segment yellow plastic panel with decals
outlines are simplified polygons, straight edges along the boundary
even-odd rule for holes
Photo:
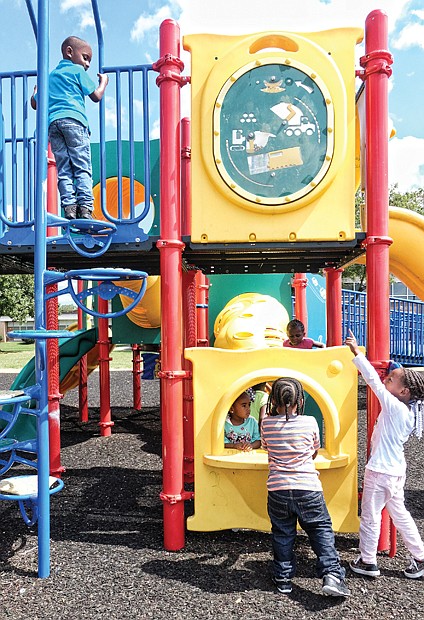
[[[324,493],[335,531],[344,532],[358,532],[357,441],[357,371],[352,362],[352,354],[346,346],[315,350],[264,349],[236,351],[212,348],[191,348],[185,350],[185,356],[193,365],[195,461],[194,465],[195,479],[194,515],[187,520],[188,530],[209,531],[233,528],[244,528],[268,531],[270,526],[267,510],[267,483],[268,464],[266,451],[258,450],[247,453],[224,448],[224,423],[229,408],[238,395],[247,388],[263,381],[272,381],[282,376],[296,377],[315,400],[323,415],[325,441],[315,461],[323,485]]]
[[[359,28],[345,28],[308,34],[269,32],[241,36],[191,35],[184,37],[184,45],[192,54],[192,241],[198,243],[300,242],[350,240],[354,238],[355,152],[355,79],[354,50],[363,33]]]

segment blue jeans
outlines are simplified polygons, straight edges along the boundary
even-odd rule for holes
[[[62,208],[72,205],[77,204],[81,207],[86,207],[91,211],[93,207],[92,176],[91,154],[88,128],[83,126],[79,121],[71,118],[64,118],[53,121],[49,127],[49,139],[56,162],[58,178],[58,186]]]
[[[340,559],[335,548],[335,540],[330,516],[328,512],[322,492],[303,490],[279,490],[268,492],[268,512],[272,526],[272,542],[274,557],[273,565],[274,577],[278,579],[291,579],[296,573],[296,561],[293,549],[296,537],[297,520],[308,536],[312,548],[317,558],[316,568],[318,577],[322,578],[325,574],[332,574],[344,580],[345,572],[340,563]]]

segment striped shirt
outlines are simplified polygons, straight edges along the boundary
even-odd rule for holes
[[[319,431],[315,417],[304,415],[300,416],[296,415],[292,416],[287,420],[285,415],[269,416],[264,419],[261,426],[262,446],[268,452],[269,470],[267,486],[269,491],[282,490],[304,490],[323,491],[318,472],[315,468],[313,456],[320,446]]]

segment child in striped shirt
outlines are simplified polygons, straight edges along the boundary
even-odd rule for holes
[[[294,378],[282,377],[274,382],[267,408],[267,416],[263,419],[261,427],[262,447],[268,452],[269,472],[267,485],[268,491],[268,512],[272,527],[272,544],[274,556],[273,567],[273,579],[278,591],[282,593],[290,593],[292,589],[291,580],[296,570],[296,562],[293,550],[296,537],[297,521],[308,536],[311,546],[317,557],[317,572],[319,577],[323,579],[323,591],[325,595],[346,597],[351,594],[344,581],[345,573],[336,550],[331,520],[326,506],[318,473],[313,463],[320,446],[319,431],[315,418],[303,415],[304,401],[304,393],[301,384]]]

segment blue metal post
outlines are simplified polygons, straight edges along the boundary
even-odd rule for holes
[[[105,135],[105,98],[103,97],[99,103],[99,133],[100,165],[100,187],[101,205],[103,213],[106,214],[106,158]],[[104,73],[104,45],[102,29],[100,15],[97,0],[92,0],[92,7],[95,24],[98,43],[99,67],[99,72]]]
[[[46,318],[44,298],[44,276],[46,268],[47,175],[48,117],[49,37],[49,9],[48,0],[38,0],[38,39],[37,62],[38,85],[37,106],[37,133],[35,225],[34,274],[35,298],[35,330],[46,330]],[[38,434],[38,507],[39,511],[38,528],[38,577],[48,577],[50,573],[50,500],[48,478],[49,480],[49,449],[48,402],[47,344],[45,339],[37,339],[35,345],[35,360],[36,382],[39,387],[39,414],[37,426]]]

